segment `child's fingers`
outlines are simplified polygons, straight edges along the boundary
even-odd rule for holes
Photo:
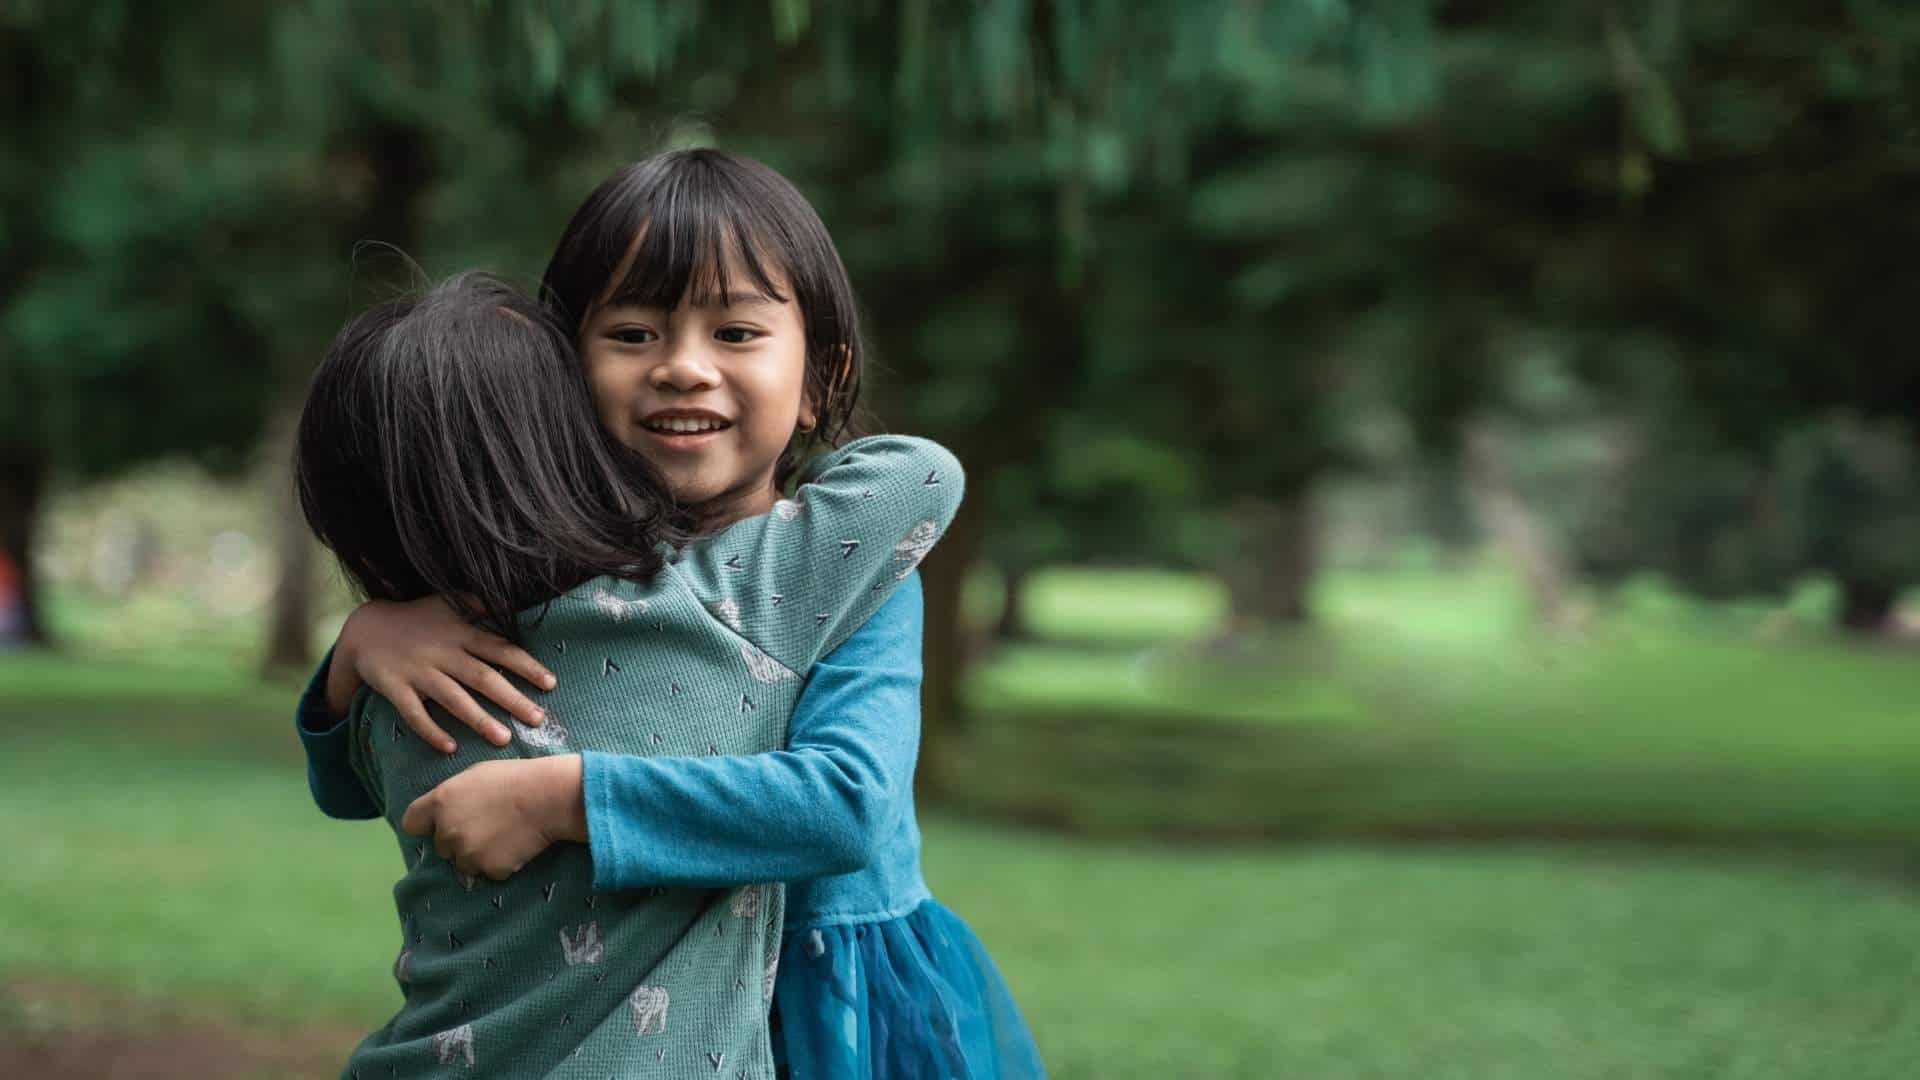
[[[517,837],[510,840],[501,840],[484,853],[476,853],[475,859],[478,873],[496,882],[504,882],[521,871],[531,856],[539,851],[522,845]]]
[[[545,721],[544,711],[523,694],[503,675],[482,659],[471,658],[461,671],[461,681],[474,690],[478,691],[528,725],[537,726]]]
[[[425,836],[434,831],[436,803],[434,791],[429,791],[411,802],[404,813],[400,824],[403,831],[412,835]]]
[[[552,690],[557,682],[556,677],[543,665],[523,649],[496,635],[481,634],[467,644],[468,651],[485,661],[512,672],[536,687],[546,690]]]
[[[408,728],[422,740],[444,753],[452,753],[456,747],[453,739],[432,720],[420,698],[410,688],[403,688],[387,696]]]
[[[423,687],[433,699],[455,717],[496,746],[505,746],[511,739],[510,732],[483,709],[456,680],[441,672],[430,672]]]

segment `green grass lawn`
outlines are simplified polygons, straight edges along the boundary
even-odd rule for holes
[[[1908,992],[1920,904],[1901,878],[1835,864],[1796,865],[1775,857],[1678,855],[1628,849],[1397,852],[1349,848],[1216,851],[1087,842],[934,819],[927,830],[928,873],[939,895],[970,919],[1001,961],[1059,1077],[1271,1076],[1378,1077],[1898,1077],[1920,1059],[1920,1003]],[[391,841],[377,826],[323,822],[306,804],[299,771],[284,761],[135,733],[9,732],[0,761],[0,813],[14,823],[0,895],[0,973],[97,983],[156,999],[220,1004],[241,1022],[374,1025],[398,999],[387,973],[397,936],[386,888],[401,867]],[[236,728],[266,718],[234,715]]]
[[[1330,625],[1318,635],[1195,653],[1223,610],[1217,589],[1184,578],[1050,574],[1032,596],[1044,640],[1001,653],[971,689],[984,714],[973,758],[956,762],[972,806],[1097,826],[1334,837],[1316,844],[1238,846],[1028,830],[949,813],[927,820],[926,870],[937,894],[973,923],[1007,973],[1057,1077],[1865,1078],[1913,1076],[1920,1048],[1910,943],[1920,937],[1920,873],[1906,855],[1918,816],[1902,798],[1920,776],[1920,735],[1903,722],[1920,670],[1897,650],[1848,648],[1819,637],[1758,640],[1748,619],[1646,605],[1609,607],[1582,642],[1534,639],[1498,581],[1333,576],[1320,597]],[[0,886],[0,983],[54,980],[224,1011],[243,1024],[371,1027],[398,1002],[388,971],[398,934],[387,891],[401,864],[379,826],[328,822],[310,808],[286,716],[292,690],[250,684],[229,661],[147,666],[117,653],[105,661],[0,657],[0,813],[10,825]],[[1554,846],[1511,837],[1615,831],[1696,840],[1674,848],[1617,842]],[[1383,846],[1354,838],[1418,825],[1500,844]]]

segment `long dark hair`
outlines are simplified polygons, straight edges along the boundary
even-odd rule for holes
[[[662,153],[621,168],[594,190],[569,220],[543,277],[541,296],[575,337],[598,307],[609,302],[673,310],[684,298],[692,303],[726,302],[734,290],[726,269],[726,254],[733,253],[756,288],[776,300],[799,303],[806,340],[805,388],[817,415],[816,429],[797,438],[776,466],[775,483],[784,485],[809,454],[861,433],[858,409],[865,355],[853,287],[825,226],[811,204],[785,177],[756,160],[706,147]],[[614,279],[637,235],[640,245],[623,276]],[[785,277],[795,295],[787,296],[773,286],[776,271]]]
[[[411,299],[381,304],[353,319],[334,339],[313,379],[299,425],[292,471],[307,523],[367,599],[411,600],[439,593],[470,618],[519,641],[518,613],[602,573],[646,580],[660,567],[659,542],[671,539],[668,496],[647,462],[601,429],[570,338],[539,303],[508,284],[483,274],[464,274]]]

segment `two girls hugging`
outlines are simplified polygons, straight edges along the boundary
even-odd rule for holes
[[[851,284],[819,216],[792,184],[761,164],[719,151],[664,153],[620,170],[589,197],[567,225],[536,300],[474,274],[358,316],[334,341],[312,385],[298,436],[295,482],[309,523],[365,597],[300,701],[297,719],[315,802],[335,818],[386,818],[405,866],[393,892],[402,932],[394,970],[405,1004],[351,1054],[345,1077],[1022,1077],[1043,1075],[1031,1035],[974,933],[926,890],[911,792],[919,729],[921,594],[915,569],[957,511],[964,479],[954,457],[929,441],[889,435],[846,440],[857,408],[863,356]],[[456,741],[435,720],[451,716],[474,730]]]

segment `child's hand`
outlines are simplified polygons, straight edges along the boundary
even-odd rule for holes
[[[576,754],[527,759],[486,761],[473,765],[412,802],[403,815],[400,828],[411,834],[432,835],[436,852],[463,874],[504,881],[556,841],[587,842],[587,830],[581,786],[581,758]]]
[[[327,681],[328,704],[337,713],[345,713],[361,681],[389,700],[415,735],[444,752],[453,752],[454,740],[430,718],[422,697],[435,701],[495,745],[506,745],[512,734],[484,710],[467,691],[477,691],[529,726],[540,726],[545,713],[491,665],[500,665],[539,687],[552,690],[556,678],[524,650],[465,621],[450,605],[436,596],[406,603],[374,601],[359,606],[342,628]]]

